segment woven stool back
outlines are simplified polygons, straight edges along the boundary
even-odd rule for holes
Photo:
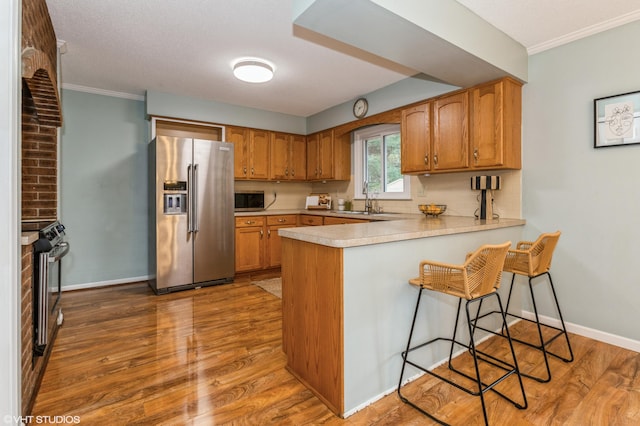
[[[469,300],[488,294],[499,288],[504,262],[511,243],[508,241],[498,245],[483,245],[474,252],[467,256],[465,263],[460,265],[444,263],[426,260],[420,263],[420,277],[409,280],[410,283],[427,289],[441,292]]]
[[[559,230],[554,233],[544,233],[540,235],[536,241],[532,242],[523,241],[519,242],[515,250],[509,250],[505,262],[504,271],[524,275],[531,277],[546,273],[550,268],[553,254],[561,233]]]

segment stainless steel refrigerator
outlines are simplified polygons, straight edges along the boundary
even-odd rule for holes
[[[159,136],[149,143],[150,207],[150,271],[152,275],[150,285],[157,294],[207,285],[232,282],[235,270],[235,244],[233,147],[231,143],[198,139]]]

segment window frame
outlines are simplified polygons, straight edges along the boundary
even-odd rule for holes
[[[384,142],[384,136],[388,134],[400,133],[400,124],[381,124],[360,129],[353,132],[353,145],[354,173],[353,177],[354,181],[354,193],[353,198],[358,200],[365,199],[363,191],[363,186],[365,175],[365,164],[366,160],[365,145],[366,140],[375,136],[380,136]],[[381,200],[411,200],[410,176],[406,175],[402,175],[403,179],[403,192],[378,192],[376,199]],[[386,168],[385,163],[382,168]],[[368,195],[372,197],[373,193]]]

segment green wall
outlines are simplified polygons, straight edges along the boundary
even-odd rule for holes
[[[580,326],[635,340],[635,346],[639,351],[638,305],[640,301],[640,280],[633,267],[640,258],[640,249],[637,243],[640,238],[640,193],[637,186],[640,181],[640,145],[594,149],[594,126],[593,99],[640,90],[640,50],[633,48],[634,42],[640,38],[640,22],[635,22],[531,56],[529,64],[529,83],[523,88],[523,216],[527,221],[527,237],[534,238],[538,232],[563,231],[553,260],[552,271],[565,320]],[[553,314],[546,303],[542,308],[548,313]],[[540,286],[541,295],[549,295]]]
[[[111,284],[123,280],[127,282],[139,278],[144,279],[148,276],[147,254],[147,145],[149,138],[148,123],[145,119],[144,102],[67,90],[63,90],[62,99],[64,123],[61,129],[61,215],[61,220],[67,227],[67,233],[71,248],[70,253],[63,260],[63,283],[66,288],[73,288],[100,283]]]

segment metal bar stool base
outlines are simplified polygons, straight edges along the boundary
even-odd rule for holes
[[[525,345],[542,352],[544,357],[545,365],[547,373],[546,377],[533,376],[527,373],[521,372],[522,376],[535,380],[541,383],[548,383],[551,379],[551,373],[547,355],[550,355],[567,363],[572,362],[574,357],[565,324],[562,316],[550,273],[546,272],[535,276],[529,277],[529,287],[534,313],[536,319],[534,320],[508,312],[510,302],[516,273],[512,275],[505,313],[505,317],[512,317],[536,324],[540,344],[534,343],[511,336],[511,340]],[[540,322],[534,295],[532,280],[547,274],[554,299],[559,318],[562,327],[557,327]],[[548,350],[547,346],[564,334],[569,355],[568,357],[563,356]],[[478,314],[472,322],[475,328],[497,335],[504,335],[504,325],[500,333],[477,325],[477,321],[490,315],[501,314],[496,310],[480,315],[478,309]],[[543,326],[546,329],[556,330],[557,333],[545,340],[542,331]]]
[[[402,351],[403,364],[397,393],[401,401],[409,405],[436,422],[443,425],[447,424],[413,402],[403,395],[401,391],[406,365],[410,365],[444,382],[473,396],[480,396],[485,422],[488,426],[488,418],[485,404],[484,395],[487,391],[492,391],[512,404],[519,409],[526,409],[528,405],[512,342],[507,328],[506,335],[496,334],[507,339],[510,347],[513,363],[506,362],[476,348],[474,331],[480,329],[473,326],[475,320],[472,320],[469,311],[469,304],[476,302],[480,303],[486,298],[495,296],[502,312],[502,304],[497,293],[492,293],[466,301],[465,306],[468,330],[471,337],[468,345],[456,340],[462,303],[462,299],[459,300],[454,330],[452,338],[439,337],[411,347],[411,342],[414,330],[422,293],[425,289],[421,288],[419,292],[406,351]],[[440,341],[445,341],[451,343],[448,361],[448,367],[451,371],[476,383],[477,390],[470,389],[424,367],[413,361],[408,359],[410,352],[426,347]],[[466,349],[473,356],[475,371],[475,378],[455,368],[452,364],[454,349],[456,345]],[[514,374],[518,377],[522,398],[522,403],[515,401],[494,387]],[[505,373],[490,383],[485,383],[480,376],[479,361],[486,362],[505,371]],[[506,318],[503,314],[503,326],[506,326]]]

